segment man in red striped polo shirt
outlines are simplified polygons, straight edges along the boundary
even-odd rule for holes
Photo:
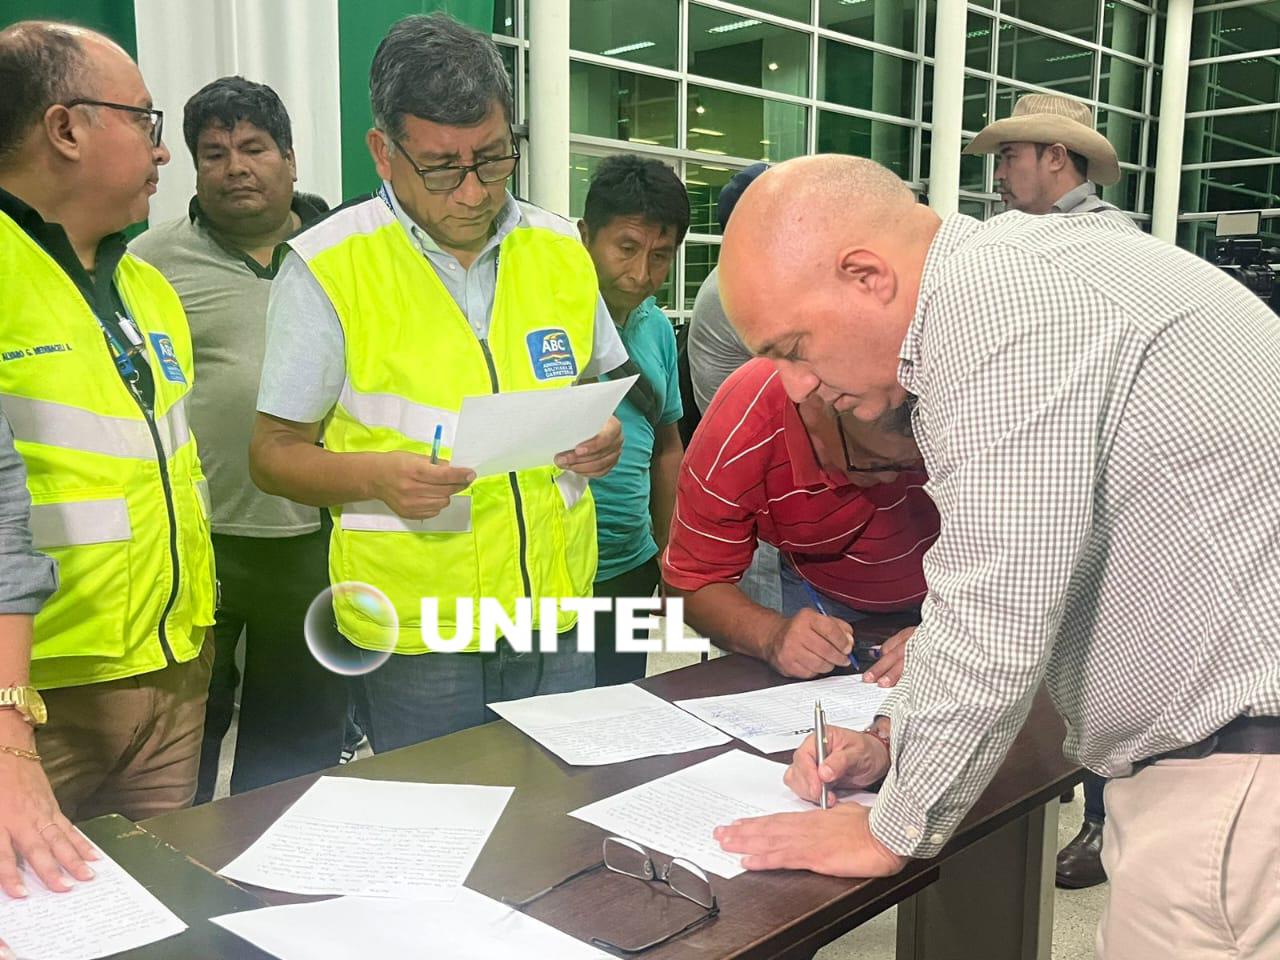
[[[850,624],[869,613],[898,612],[918,607],[926,592],[921,558],[938,533],[938,514],[922,487],[925,480],[918,450],[910,439],[877,431],[851,418],[835,418],[815,395],[798,404],[790,401],[771,361],[757,358],[737,370],[719,388],[689,446],[681,468],[669,543],[662,560],[663,578],[672,593],[685,597],[685,621],[719,646],[766,660],[783,675],[808,679],[849,663],[855,640]],[[782,555],[783,613],[752,603],[736,585],[760,541],[776,546]],[[884,661],[868,673],[885,684],[897,681],[906,631],[887,644]],[[857,650],[857,660],[865,667],[870,658]]]

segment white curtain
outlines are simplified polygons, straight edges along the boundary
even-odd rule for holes
[[[194,166],[182,135],[182,110],[188,98],[210,80],[236,74],[271,86],[279,95],[290,115],[298,167],[298,189],[320,195],[333,206],[341,201],[341,172],[337,0],[135,0],[139,65],[157,106],[165,112],[165,140],[173,156],[169,165],[161,170],[159,190],[151,202],[150,222],[157,223],[185,215],[194,189]]]

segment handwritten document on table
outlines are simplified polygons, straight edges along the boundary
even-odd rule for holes
[[[744,693],[676,701],[676,705],[765,754],[795,750],[813,730],[814,701],[821,699],[828,724],[861,730],[869,726],[891,690],[863,681],[860,675],[847,675],[784,685]]]
[[[467,876],[515,788],[490,786],[426,784],[323,776],[246,851],[220,871],[223,876],[264,887],[299,894],[336,894],[428,900],[452,900]]]
[[[722,877],[731,878],[744,872],[738,855],[724,852],[711,834],[714,828],[742,818],[785,812],[815,811],[816,806],[796,797],[782,781],[786,765],[735,749],[685,769],[572,811],[570,815],[663,853],[685,858]],[[874,794],[858,793],[841,799],[869,804],[874,802]]]
[[[94,960],[172,937],[186,930],[186,925],[125,870],[100,852],[100,859],[90,863],[97,876],[91,881],[77,882],[71,891],[57,894],[49,892],[29,868],[22,870],[29,897],[14,901],[0,893],[0,935],[19,957],[47,960]]]
[[[495,712],[570,764],[586,766],[622,762],[649,756],[674,754],[727,743],[729,738],[704,722],[632,683],[490,704]]]

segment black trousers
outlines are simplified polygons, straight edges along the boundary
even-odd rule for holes
[[[215,657],[209,692],[196,803],[211,800],[218,772],[218,748],[231,723],[238,679],[234,653],[242,633],[245,638],[245,670],[231,787],[234,794],[337,765],[342,745],[348,698],[344,679],[321,666],[307,649],[304,632],[305,615],[313,599],[328,587],[327,536],[324,531],[281,539],[216,535],[212,537],[222,595],[215,626]]]
[[[1105,821],[1104,791],[1107,779],[1087,770],[1083,782],[1084,801],[1084,818],[1100,824]]]
[[[616,616],[613,611],[597,613],[595,620],[595,686],[621,684],[641,679],[646,675],[647,653],[621,653],[616,650]],[[595,582],[593,594],[597,597],[624,598],[645,598],[653,595],[661,577],[656,556],[614,578]]]

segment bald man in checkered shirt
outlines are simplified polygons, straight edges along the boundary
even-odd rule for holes
[[[876,804],[740,821],[715,831],[723,848],[744,854],[748,869],[803,868],[844,876],[879,876],[939,852],[997,769],[1044,681],[1069,726],[1064,751],[1109,782],[1104,860],[1111,892],[1097,938],[1103,959],[1280,958],[1280,446],[1280,321],[1249,291],[1206,262],[1104,217],[1032,217],[1014,211],[984,223],[957,214],[940,221],[887,169],[853,157],[802,157],[769,170],[745,192],[726,233],[720,264],[721,291],[729,316],[751,350],[773,358],[792,400],[815,394],[841,413],[913,433],[925,462],[942,532],[923,560],[928,591],[900,682],[875,733],[834,730],[830,762],[819,772],[811,740],[799,749],[785,779],[799,795],[815,800],[827,786],[884,781]]]

